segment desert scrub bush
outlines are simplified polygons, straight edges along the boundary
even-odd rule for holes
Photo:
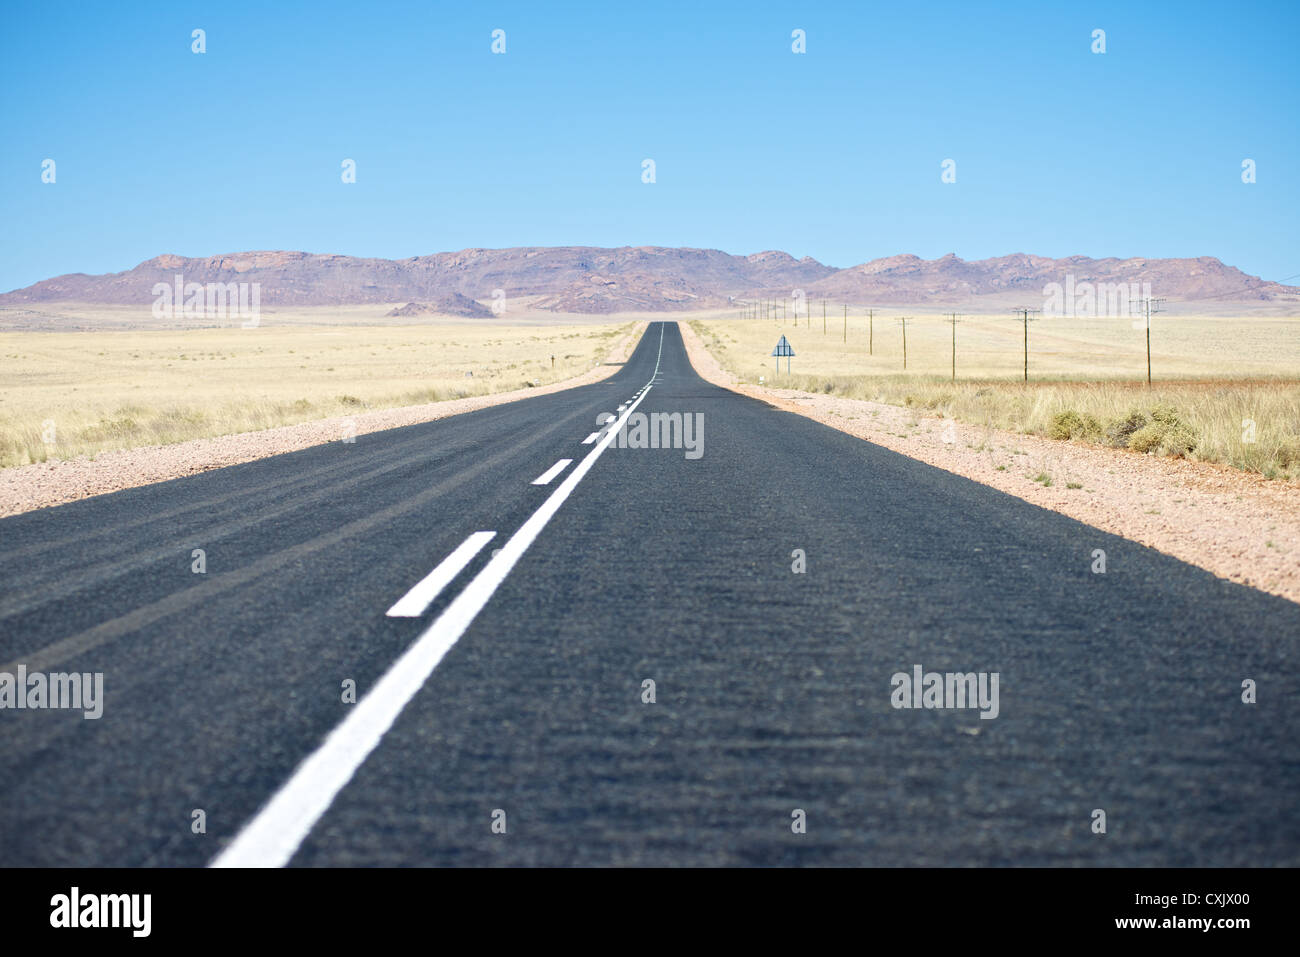
[[[1278,463],[1282,468],[1289,469],[1300,468],[1300,436],[1289,436],[1279,443],[1275,456]]]
[[[446,398],[442,390],[431,387],[427,387],[412,391],[406,393],[402,399],[403,404],[423,404],[441,401]]]
[[[1095,417],[1087,413],[1081,414],[1071,409],[1055,414],[1049,424],[1048,433],[1051,438],[1061,440],[1081,439],[1087,441],[1099,441],[1104,433],[1101,424]]]
[[[80,430],[78,437],[80,441],[89,443],[126,442],[140,437],[144,431],[134,419],[128,416],[115,419],[101,419],[97,424],[85,427]]]
[[[48,457],[48,452],[39,431],[33,428],[16,428],[11,430],[6,426],[0,433],[0,467],[6,467],[46,461]]]
[[[1196,449],[1197,437],[1181,420],[1176,410],[1169,405],[1158,405],[1152,408],[1148,422],[1130,435],[1127,448],[1144,453],[1152,452],[1175,457],[1185,457]]]
[[[1132,409],[1126,416],[1120,419],[1114,420],[1107,424],[1105,432],[1109,444],[1116,447],[1128,447],[1130,439],[1134,434],[1149,424],[1150,420],[1145,413],[1137,409]]]

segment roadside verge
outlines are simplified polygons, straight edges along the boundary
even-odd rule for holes
[[[155,483],[383,430],[417,424],[540,395],[545,395],[601,381],[617,371],[617,365],[626,361],[648,324],[642,321],[612,348],[603,364],[579,376],[545,386],[397,408],[368,411],[263,430],[195,440],[175,444],[109,451],[92,458],[57,460],[0,469],[0,518],[133,487]]]

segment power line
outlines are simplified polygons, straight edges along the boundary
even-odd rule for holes
[[[1212,301],[1227,298],[1236,295],[1241,292],[1250,290],[1252,286],[1241,286],[1243,287],[1213,296],[1202,297],[1195,299],[1189,299],[1171,300],[1174,302],[1181,302],[1192,303],[1206,301]],[[1300,279],[1300,273],[1275,281],[1264,280],[1264,282],[1276,285],[1281,285],[1292,279]]]

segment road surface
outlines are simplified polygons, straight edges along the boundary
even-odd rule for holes
[[[675,323],[653,323],[623,369],[601,383],[0,520],[0,671],[104,673],[102,718],[65,710],[0,710],[0,865],[1268,865],[1300,863],[1297,642],[1300,608],[1007,495],[704,382],[691,370]],[[998,711],[893,707],[892,675],[927,671],[999,675]],[[613,432],[588,440],[602,413],[702,413],[702,456],[679,449],[618,448]],[[1242,703],[1244,680],[1255,681],[1258,703]],[[1094,573],[1094,549],[1106,551],[1106,573]]]

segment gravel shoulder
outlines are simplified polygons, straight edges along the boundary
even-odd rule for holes
[[[1153,548],[1230,580],[1300,603],[1300,486],[1270,480],[1225,466],[1159,457],[1075,442],[1056,441],[927,416],[905,407],[741,383],[722,367],[687,323],[679,323],[692,366],[707,381],[815,420],[842,431]]]
[[[628,357],[647,326],[642,321],[615,345],[603,364],[579,376],[545,386],[399,408],[376,410],[257,431],[195,440],[171,445],[142,447],[102,453],[95,457],[48,461],[0,470],[0,517],[7,516],[299,450],[349,437],[430,421],[475,410],[590,384],[611,376]]]

